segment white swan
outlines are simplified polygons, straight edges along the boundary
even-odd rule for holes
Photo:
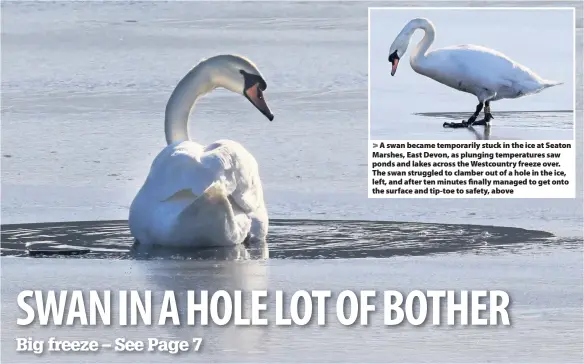
[[[477,97],[479,102],[474,113],[468,120],[461,123],[445,123],[444,126],[463,127],[474,125],[486,125],[493,117],[490,111],[490,102],[501,99],[511,99],[540,92],[543,89],[563,83],[543,79],[528,68],[516,62],[499,52],[481,46],[471,45],[459,45],[428,51],[435,38],[435,28],[429,20],[424,18],[417,18],[408,22],[398,35],[390,47],[388,60],[392,65],[391,76],[395,75],[399,61],[406,51],[412,36],[417,29],[425,30],[425,35],[416,47],[411,56],[410,63],[414,71],[460,91],[471,93]],[[485,116],[483,120],[476,120],[483,107]]]
[[[267,86],[263,77],[254,64],[243,57],[232,55],[220,55],[202,61],[188,72],[175,88],[167,104],[165,112],[165,130],[167,145],[154,160],[146,180],[131,204],[129,215],[130,232],[139,244],[181,247],[228,246],[251,241],[265,241],[268,229],[268,216],[256,160],[241,144],[230,140],[220,140],[205,147],[189,139],[188,128],[188,118],[198,98],[220,87],[245,96],[249,101],[271,121],[274,117],[266,103],[263,93]]]

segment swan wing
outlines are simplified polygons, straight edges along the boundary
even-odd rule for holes
[[[180,227],[176,233],[176,237],[177,241],[188,242],[194,239],[200,244],[217,245],[227,246],[243,242],[250,231],[251,222],[250,218],[235,206],[233,206],[226,192],[224,184],[220,181],[216,181],[209,186],[204,192],[185,207],[178,216],[175,226]]]
[[[201,158],[202,164],[207,168],[216,172],[224,181],[228,194],[236,205],[244,212],[251,213],[255,211],[263,205],[263,195],[257,162],[253,156],[239,143],[229,140],[220,140],[206,147]]]
[[[263,203],[263,199],[257,163],[254,157],[242,146],[236,142],[228,140],[221,140],[204,147],[191,141],[168,146],[156,157],[152,165],[146,184],[155,186],[160,200],[165,200],[182,190],[188,189],[196,196],[202,195],[214,182],[221,181],[225,189],[226,195],[234,199],[244,212],[250,212],[256,209]]]
[[[485,47],[474,45],[462,45],[438,49],[428,54],[426,66],[433,75],[438,75],[439,81],[447,84],[452,87],[475,94],[480,97],[490,98],[499,92],[526,93],[541,86],[543,80],[528,68],[512,60],[500,52]]]
[[[508,66],[506,61],[489,52],[485,52],[483,49],[472,46],[455,46],[434,50],[428,54],[425,62],[424,67],[430,73],[429,77],[437,76],[438,80],[451,86],[457,88],[467,86],[478,86],[489,89],[496,89],[501,80],[500,75],[506,73]]]
[[[171,198],[176,194],[186,190],[190,191],[195,197],[199,196],[217,180],[217,173],[201,162],[201,157],[203,153],[203,147],[193,142],[185,142],[175,145],[170,145],[163,149],[155,159],[152,165],[148,176],[145,185],[151,186],[152,193],[157,196],[153,199],[163,201]]]
[[[175,145],[170,145],[163,149],[155,159],[145,183],[134,200],[130,209],[130,228],[137,239],[145,243],[172,245],[195,244],[227,245],[243,241],[250,230],[251,221],[238,206],[233,206],[229,195],[233,185],[232,181],[227,181],[225,177],[233,169],[229,163],[219,163],[221,155],[213,156],[205,152],[203,147],[195,143],[188,141]]]
[[[201,160],[204,165],[218,174],[226,187],[226,191],[234,209],[238,210],[244,213],[252,220],[251,233],[252,237],[263,239],[267,233],[268,223],[268,218],[264,200],[262,184],[260,179],[258,163],[250,152],[245,149],[241,144],[230,140],[220,140],[206,147]]]

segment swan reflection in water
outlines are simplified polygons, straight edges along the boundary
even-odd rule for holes
[[[491,131],[491,127],[489,123],[484,126],[484,130],[483,133],[480,132],[472,126],[467,127],[467,131],[468,129],[476,138],[476,140],[490,140]]]
[[[234,325],[235,317],[247,319],[252,317],[251,290],[269,291],[268,260],[241,259],[253,255],[255,249],[247,250],[243,247],[235,247],[230,249],[221,248],[215,249],[194,249],[189,252],[182,248],[180,252],[175,251],[182,259],[167,259],[163,257],[174,253],[165,248],[147,248],[150,259],[154,255],[161,258],[135,261],[131,263],[134,271],[139,270],[138,275],[143,277],[143,282],[139,283],[140,288],[152,290],[154,306],[162,306],[161,302],[165,292],[173,290],[180,324],[174,326],[171,319],[164,325],[155,326],[157,333],[153,335],[152,326],[138,332],[139,336],[167,338],[174,340],[185,340],[192,344],[193,338],[202,338],[201,350],[205,355],[222,354],[227,347],[232,355],[241,355],[250,352],[261,352],[264,348],[268,332],[264,326]],[[209,318],[207,324],[203,325],[201,319],[201,311],[194,312],[194,321],[189,325],[189,291],[194,291],[195,304],[202,303],[201,291],[208,291],[207,303],[211,301],[211,297],[218,291],[224,291],[229,294],[231,306],[230,320],[226,325],[218,326],[211,317],[211,304],[207,304],[208,310],[205,316]],[[219,318],[229,314],[224,301],[219,299],[217,309]],[[241,305],[237,304],[236,291],[241,291]],[[262,299],[261,303],[266,303],[269,308],[270,296]],[[261,318],[269,317],[269,311],[261,314]],[[147,252],[134,251],[138,254],[143,254]],[[141,250],[137,245],[133,250]]]
[[[240,244],[225,247],[212,247],[178,248],[141,244],[135,241],[129,252],[132,257],[142,261],[138,266],[145,278],[145,285],[162,297],[164,291],[172,290],[176,297],[180,325],[165,325],[158,328],[164,332],[163,336],[192,343],[193,338],[203,338],[202,349],[206,354],[227,347],[235,355],[261,351],[266,340],[267,330],[260,326],[237,326],[233,324],[235,315],[245,318],[252,318],[252,308],[250,296],[252,290],[268,291],[267,261],[269,254],[267,242],[246,245]],[[226,291],[231,298],[231,319],[228,324],[221,326],[216,325],[211,318],[211,314],[207,311],[208,325],[201,325],[201,313],[196,313],[194,325],[188,325],[188,291],[194,291],[196,304],[201,302],[200,291],[208,291],[208,303],[216,291]],[[218,310],[221,318],[227,311],[225,304],[220,301]],[[235,302],[235,291],[241,291],[241,309]],[[268,301],[267,297],[263,302]]]
[[[263,241],[252,244],[237,244],[229,246],[207,247],[198,247],[194,248],[184,247],[171,247],[159,245],[155,245],[141,244],[136,240],[128,253],[135,259],[153,259],[178,258],[186,260],[219,260],[223,261],[236,260],[265,260],[269,258],[269,250],[267,241]]]

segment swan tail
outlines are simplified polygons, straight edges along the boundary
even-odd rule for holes
[[[542,84],[543,85],[542,89],[543,89],[547,88],[564,84],[564,82],[555,81],[551,80],[544,80]]]
[[[544,81],[540,82],[539,87],[534,88],[532,92],[530,93],[536,94],[542,92],[542,91],[551,87],[556,86],[563,84],[563,82],[561,82],[550,80],[542,80]],[[529,92],[526,92],[526,94],[529,94]]]
[[[533,83],[528,86],[524,87],[523,90],[518,93],[516,97],[520,97],[528,95],[538,94],[544,90],[554,86],[562,85],[564,82],[560,82],[551,80],[539,80]]]

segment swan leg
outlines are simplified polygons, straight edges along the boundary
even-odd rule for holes
[[[490,111],[490,101],[487,101],[485,104],[485,108],[484,112],[485,116],[485,122],[489,123],[488,122],[492,119],[494,119],[494,118]]]
[[[480,102],[476,107],[474,114],[466,121],[462,121],[461,123],[449,122],[444,122],[443,127],[459,128],[471,126],[476,124],[475,122],[480,113],[484,106],[483,102]]]
[[[477,118],[482,110],[484,105],[483,102],[479,102],[479,103],[476,107],[475,113],[465,122],[464,120],[462,124],[466,124],[466,126],[471,126],[475,124]]]
[[[242,243],[246,248],[249,248],[250,244],[250,242],[251,234],[248,234]]]
[[[490,121],[490,120],[494,119],[490,111],[490,103],[488,100],[485,104],[484,113],[484,119],[477,121],[470,125],[483,125],[487,126]]]

